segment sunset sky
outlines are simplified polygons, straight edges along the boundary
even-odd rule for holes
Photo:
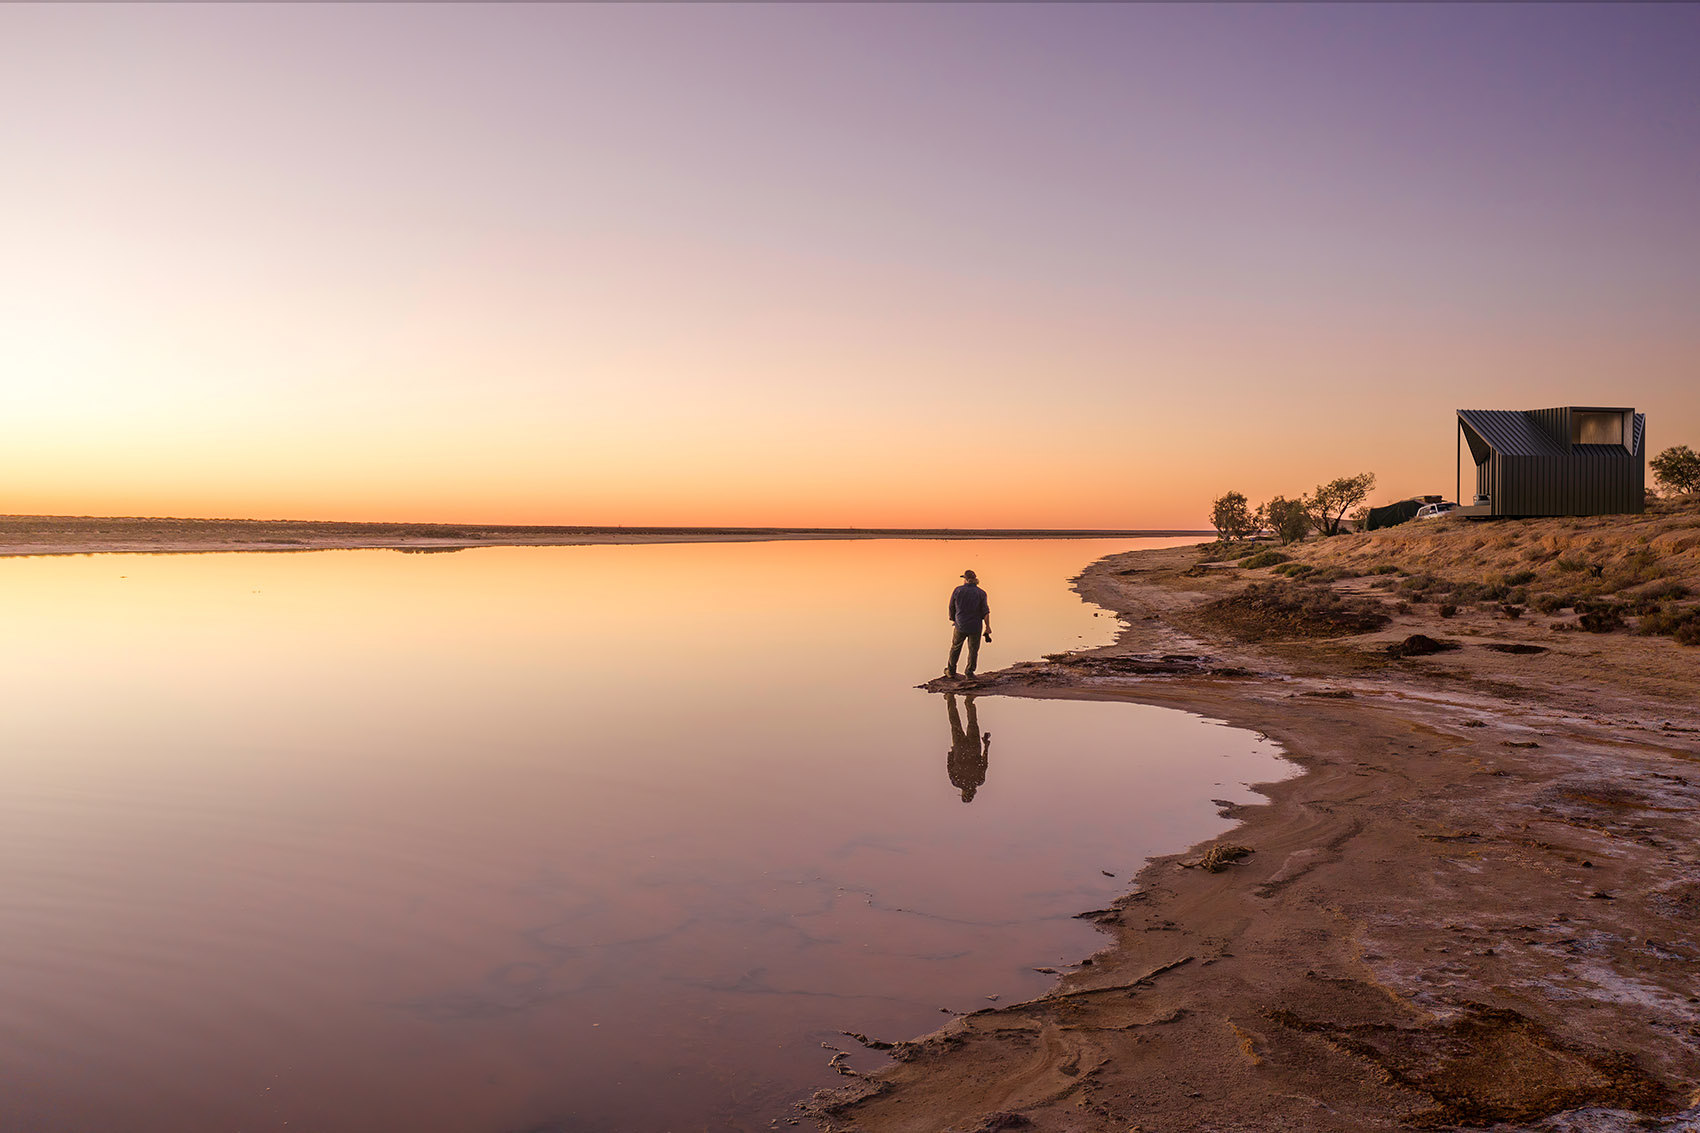
[[[1700,6],[1112,6],[0,5],[0,512],[611,524],[1198,527],[1221,490],[1297,494],[1332,476],[1375,470],[1379,500],[1454,489],[1454,408],[1621,403],[1648,412],[1651,448],[1700,443]]]

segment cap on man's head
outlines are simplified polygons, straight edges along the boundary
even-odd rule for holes
[[[970,569],[963,572],[962,577],[967,580],[972,581],[977,581],[977,574],[971,569]]]

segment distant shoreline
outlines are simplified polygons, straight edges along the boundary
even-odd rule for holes
[[[111,553],[191,553],[360,549],[445,551],[484,546],[560,546],[661,543],[889,539],[1053,539],[1213,537],[1214,531],[1177,529],[1022,529],[583,526],[387,523],[328,521],[0,515],[0,557]]]

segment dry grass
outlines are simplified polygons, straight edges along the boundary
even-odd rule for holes
[[[1238,592],[1202,605],[1195,614],[1203,621],[1227,630],[1243,641],[1255,641],[1337,637],[1375,632],[1391,621],[1378,601],[1343,597],[1325,586],[1294,582],[1271,582],[1250,584]]]
[[[1607,633],[1625,626],[1629,617],[1642,632],[1671,635],[1686,644],[1700,644],[1700,496],[1654,501],[1644,515],[1526,520],[1475,521],[1460,519],[1409,522],[1394,528],[1311,541],[1286,548],[1294,560],[1280,568],[1315,581],[1397,571],[1398,598],[1411,603],[1435,602],[1452,607],[1483,603],[1499,606],[1511,618],[1527,607],[1546,615],[1574,609],[1580,629]]]

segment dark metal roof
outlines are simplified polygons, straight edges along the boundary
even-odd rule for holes
[[[1459,409],[1458,417],[1501,455],[1516,456],[1569,456],[1570,446],[1561,446],[1522,411],[1508,410],[1473,410]]]

